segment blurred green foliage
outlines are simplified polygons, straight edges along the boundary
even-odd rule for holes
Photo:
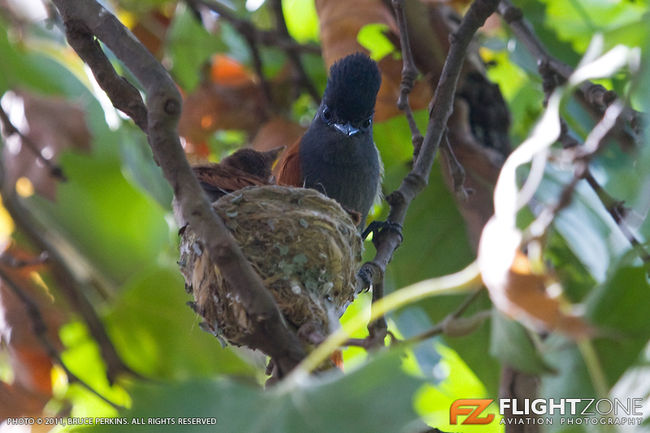
[[[167,385],[139,385],[133,388],[133,408],[122,415],[128,418],[169,417],[175,419],[187,417],[216,418],[216,425],[210,427],[202,426],[156,425],[156,431],[181,431],[200,432],[207,431],[288,433],[345,431],[352,426],[360,431],[370,431],[378,433],[393,433],[409,423],[416,423],[417,417],[412,407],[411,398],[421,381],[400,372],[399,353],[390,353],[370,362],[362,368],[343,375],[338,372],[330,372],[326,376],[287,387],[280,387],[264,392],[243,383],[227,379],[207,380],[193,380]],[[116,432],[125,430],[123,426],[98,426],[92,431],[101,432]],[[181,400],[177,396],[187,396]]]
[[[101,294],[91,295],[121,356],[134,371],[159,383],[149,384],[133,378],[108,384],[98,349],[81,323],[74,318],[59,331],[66,349],[62,356],[68,367],[112,401],[131,407],[125,417],[217,417],[217,431],[319,432],[340,431],[396,432],[420,415],[432,425],[461,432],[478,430],[446,424],[449,406],[457,398],[497,397],[501,365],[510,365],[542,376],[542,395],[560,397],[595,397],[593,373],[576,344],[554,335],[542,341],[520,325],[494,311],[493,319],[468,336],[430,339],[411,349],[364,358],[358,349],[346,349],[346,361],[355,358],[355,368],[345,374],[332,373],[282,391],[259,392],[264,369],[244,354],[233,351],[199,329],[197,317],[183,304],[189,300],[176,267],[177,249],[176,227],[170,213],[171,191],[152,159],[142,133],[124,120],[110,128],[106,122],[106,109],[75,56],[66,49],[59,29],[36,22],[23,29],[22,40],[6,19],[0,17],[0,92],[23,89],[77,101],[85,110],[93,138],[92,152],[85,155],[66,150],[59,160],[69,180],[59,185],[55,202],[32,196],[26,201],[51,230],[64,237],[108,283]],[[581,184],[570,206],[557,217],[544,258],[553,265],[572,302],[584,302],[589,320],[602,331],[592,343],[608,387],[613,387],[648,359],[650,287],[644,268],[592,190]],[[560,0],[516,0],[549,52],[571,65],[577,64],[596,31],[604,34],[606,48],[619,43],[642,47],[643,73],[632,76],[628,71],[601,83],[625,92],[637,109],[650,110],[650,33],[648,29],[648,1]],[[464,222],[436,164],[426,190],[412,203],[404,228],[404,244],[398,249],[386,275],[386,291],[392,291],[421,280],[459,270],[474,258]],[[158,0],[119,1],[115,10],[127,10],[137,18],[153,7],[163,5],[174,14],[164,44],[165,65],[184,92],[192,91],[200,81],[204,63],[217,51],[253,67],[244,41],[233,27],[224,23],[216,33],[208,33],[184,4]],[[543,109],[543,95],[534,59],[504,26],[481,40],[490,79],[499,84],[512,116],[511,136],[514,147],[526,138]],[[645,217],[650,206],[650,153],[647,136],[643,148],[633,155],[611,145],[593,162],[593,172],[608,192],[631,207],[630,221],[644,238],[650,237],[650,224]],[[384,193],[394,190],[408,172],[412,152],[408,127],[402,116],[375,125],[375,139],[385,164]],[[460,304],[462,296],[443,296],[423,301],[416,306],[390,314],[393,332],[407,337],[436,324]],[[299,42],[318,41],[318,23],[313,0],[283,1],[288,30]],[[58,404],[69,398],[74,416],[116,415],[116,411],[78,385],[59,382],[54,391]],[[535,200],[552,204],[573,173],[565,168],[549,168]],[[576,138],[582,141],[594,122],[575,101],[563,111]],[[381,26],[367,27],[358,39],[379,57],[391,52]],[[265,5],[250,13],[242,2],[231,1],[236,14],[266,28],[273,22]],[[265,47],[262,52],[268,78],[280,74],[286,59],[280,50]],[[327,81],[321,58],[309,55],[303,57],[309,77],[321,91]],[[294,105],[294,121],[309,119],[316,107],[303,96]],[[362,314],[367,310],[368,298],[365,294],[346,314]],[[491,308],[488,296],[482,296],[466,314]],[[417,123],[424,129],[427,112],[416,112]],[[374,216],[380,219],[388,210],[378,206]],[[182,431],[215,431],[193,426]],[[375,252],[370,242],[366,243],[368,258]],[[123,431],[102,426],[97,431]],[[570,431],[555,424],[553,431]],[[399,364],[412,366],[405,374]],[[587,431],[587,427],[574,427],[571,431]]]

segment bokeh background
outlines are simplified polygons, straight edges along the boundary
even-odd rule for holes
[[[504,393],[504,372],[520,371],[538,381],[537,394],[546,397],[649,397],[650,284],[647,276],[648,258],[621,230],[629,229],[645,249],[650,232],[650,154],[642,126],[628,125],[608,142],[589,166],[601,190],[579,182],[570,205],[557,215],[543,246],[541,261],[563,287],[565,299],[581,308],[586,321],[603,331],[589,339],[588,353],[561,333],[533,332],[494,308],[485,292],[464,312],[467,317],[482,313],[468,332],[435,336],[420,343],[370,354],[359,348],[344,349],[345,371],[282,390],[260,391],[265,378],[263,363],[222,344],[199,328],[177,266],[177,229],[171,213],[172,192],[153,160],[144,133],[111,105],[88,69],[67,44],[55,6],[39,0],[1,0],[0,5],[0,100],[4,112],[2,150],[3,204],[0,211],[3,280],[0,287],[0,420],[20,416],[209,416],[217,418],[216,432],[370,431],[374,432],[423,431],[425,422],[444,431],[467,432],[488,427],[449,426],[449,405],[458,398],[496,398]],[[116,0],[103,2],[168,69],[185,99],[179,131],[190,162],[217,161],[244,145],[264,150],[294,142],[313,118],[331,63],[346,54],[363,49],[379,62],[384,82],[377,103],[374,136],[385,166],[383,192],[393,192],[410,169],[413,151],[408,123],[396,106],[402,65],[397,28],[390,2],[375,0],[196,1]],[[426,189],[413,202],[404,225],[404,240],[386,271],[386,292],[459,270],[475,259],[478,234],[491,212],[492,189],[501,163],[530,133],[544,109],[545,95],[537,58],[513,34],[511,28],[496,15],[488,20],[468,55],[448,136],[467,177],[468,198],[453,184],[448,153],[437,159]],[[548,53],[575,68],[597,33],[603,37],[602,52],[619,44],[638,50],[639,67],[624,67],[597,81],[639,111],[647,111],[650,98],[648,6],[647,0],[515,0]],[[429,105],[448,47],[449,34],[469,5],[467,1],[406,0],[411,39],[421,74],[410,99],[419,127],[425,130]],[[400,339],[427,331],[456,309],[466,296],[435,296],[389,314],[389,329]],[[519,213],[522,228],[546,205],[554,203],[574,174],[571,166],[552,160],[532,204]],[[599,118],[576,97],[568,97],[561,110],[571,137],[581,144]],[[370,294],[362,294],[341,320],[369,312]],[[555,425],[544,431],[601,431],[601,427]],[[72,373],[106,399],[131,411],[121,412],[73,379]],[[374,208],[372,218],[381,219],[388,212],[385,203]],[[607,211],[624,202],[618,223]],[[133,83],[138,84],[108,52],[117,70]],[[625,431],[648,431],[647,404],[645,425]],[[375,250],[368,240],[365,255],[371,259]],[[46,332],[34,332],[36,322],[46,324]],[[203,431],[201,426],[184,426],[181,431]],[[503,431],[503,426],[492,425],[488,431]],[[31,431],[47,431],[46,426],[34,426]]]

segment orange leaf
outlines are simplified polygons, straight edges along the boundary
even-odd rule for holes
[[[210,73],[212,81],[217,84],[234,87],[248,85],[252,84],[254,81],[251,75],[242,64],[231,58],[222,54],[215,54],[212,58]]]

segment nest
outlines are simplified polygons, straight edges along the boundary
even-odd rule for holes
[[[311,189],[270,186],[243,189],[224,196],[213,203],[213,207],[241,247],[243,252],[274,298],[285,318],[298,332],[298,336],[306,343],[313,343],[330,333],[338,324],[338,318],[354,298],[356,285],[356,271],[361,260],[362,242],[353,221],[337,202]],[[193,308],[204,320],[200,327],[235,345],[241,345],[253,331],[253,323],[235,293],[224,279],[189,225],[181,235],[179,264],[188,288],[194,296]]]

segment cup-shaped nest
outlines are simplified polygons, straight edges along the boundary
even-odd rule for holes
[[[355,296],[356,272],[361,259],[362,241],[352,220],[337,202],[311,189],[270,186],[243,189],[224,196],[213,203],[213,207],[241,247],[243,252],[274,298],[285,318],[305,343],[313,343],[330,333],[338,324],[338,318]],[[200,327],[236,345],[242,345],[253,331],[253,323],[236,294],[225,280],[190,226],[182,232],[179,263],[187,285],[194,297],[193,308],[204,320]]]

